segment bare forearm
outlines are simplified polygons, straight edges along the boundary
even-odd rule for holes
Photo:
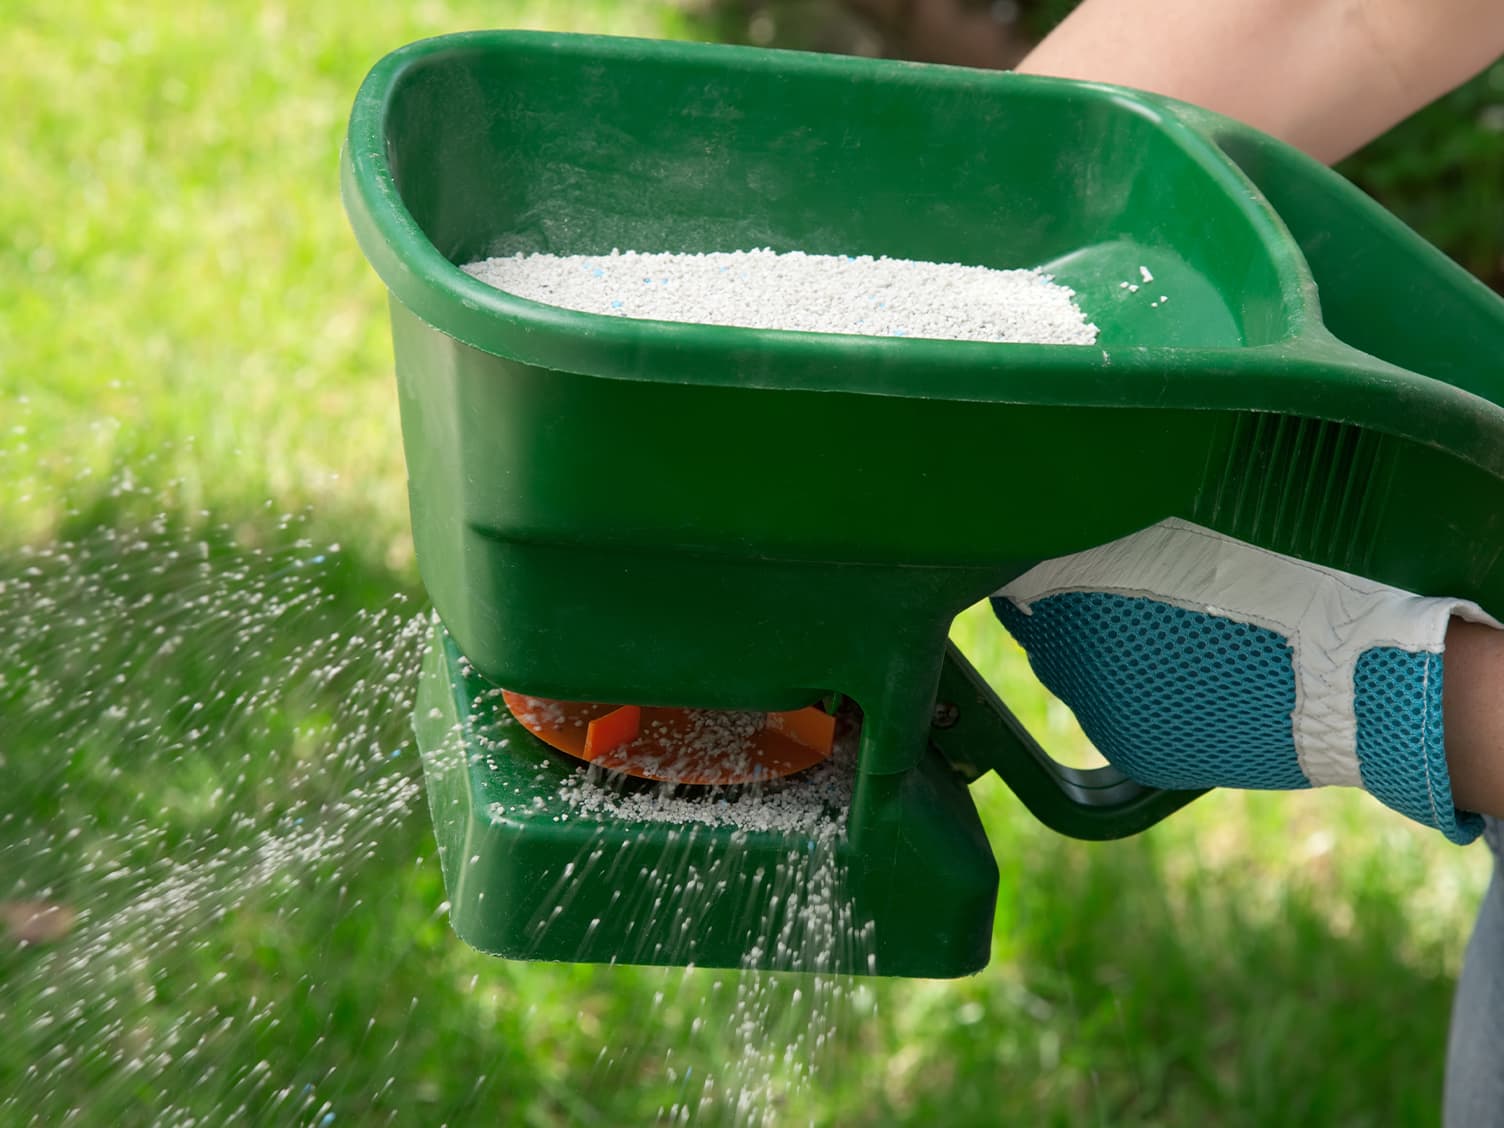
[[[1504,631],[1454,619],[1447,631],[1443,695],[1446,754],[1454,801],[1459,808],[1504,817]]]
[[[1504,52],[1504,0],[1087,0],[1017,67],[1022,72],[1101,81],[1152,91],[1211,108],[1260,128],[1327,162],[1339,159],[1489,65]],[[1454,619],[1446,638],[1444,701],[1446,752],[1454,801],[1459,808],[1504,817],[1504,631]]]
[[[1087,0],[1018,66],[1021,72],[1104,81],[1160,93],[1211,108],[1260,128],[1328,162],[1341,158],[1416,110],[1481,71],[1504,52],[1504,0]]]

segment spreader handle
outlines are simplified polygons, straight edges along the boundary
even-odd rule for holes
[[[1106,840],[1124,837],[1143,831],[1204,793],[1199,790],[1166,791],[1140,785],[1110,766],[1079,770],[1059,764],[1045,751],[953,644],[948,644],[937,697],[932,739],[942,753],[970,782],[991,769],[997,773],[1037,819],[1063,835],[1086,840]]]

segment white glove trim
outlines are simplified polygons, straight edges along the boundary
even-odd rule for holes
[[[1312,785],[1361,786],[1356,749],[1354,677],[1358,657],[1371,648],[1394,647],[1413,652],[1442,652],[1451,615],[1504,630],[1504,625],[1468,600],[1417,596],[1361,577],[1286,557],[1178,519],[1172,519],[1098,548],[1039,564],[997,592],[1028,614],[1034,601],[1066,592],[1103,592],[1144,598],[1269,629],[1290,640],[1297,692],[1291,730],[1300,768]]]

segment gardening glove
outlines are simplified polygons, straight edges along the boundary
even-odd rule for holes
[[[996,593],[992,601],[998,618],[1024,648],[1039,679],[1074,711],[1085,733],[1108,761],[1139,783],[1167,789],[1226,787],[1279,790],[1334,785],[1360,786],[1391,808],[1464,844],[1482,831],[1480,816],[1455,810],[1443,749],[1443,654],[1449,617],[1502,626],[1468,600],[1423,597],[1277,554],[1179,520],[1169,520],[1102,547],[1040,564]]]

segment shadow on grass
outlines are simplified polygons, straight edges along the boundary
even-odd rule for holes
[[[80,1123],[149,1123],[187,1116],[285,1123],[650,1123],[686,1087],[673,1055],[690,1041],[697,1008],[658,1005],[667,985],[692,1004],[714,973],[507,963],[469,952],[449,932],[408,723],[423,621],[421,592],[368,559],[327,550],[333,526],[313,519],[130,525],[133,509],[104,501],[77,516],[55,544],[0,555],[0,672],[7,796],[0,837],[10,900],[56,901],[82,913],[74,933],[55,944],[3,952],[0,1012],[0,1112],[58,1121],[76,1106]],[[980,795],[1003,873],[993,966],[970,981],[875,983],[876,1011],[844,1024],[813,1089],[765,1109],[773,1122],[978,1124],[1420,1124],[1435,1120],[1448,996],[1447,954],[1407,917],[1402,880],[1379,865],[1353,866],[1327,895],[1288,872],[1203,863],[1196,835],[1217,826],[1205,815],[1125,842],[1088,847],[1039,829],[999,787]]]
[[[1301,880],[1237,865],[1203,865],[1193,838],[1169,825],[1125,842],[1090,845],[1060,840],[1034,826],[1010,796],[994,805],[989,825],[1004,873],[992,966],[982,975],[938,996],[882,1047],[902,1066],[879,1120],[960,1124],[1421,1124],[1437,1122],[1446,1027],[1452,984],[1445,952],[1421,939],[1404,906],[1406,891],[1377,871],[1355,872],[1327,895]],[[922,1051],[908,1041],[912,1028],[926,1032]]]

